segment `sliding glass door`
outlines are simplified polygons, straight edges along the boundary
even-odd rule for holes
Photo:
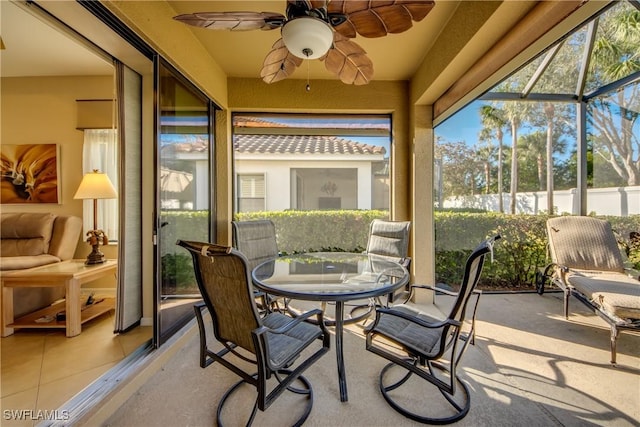
[[[156,180],[157,197],[156,256],[158,279],[156,298],[158,318],[156,324],[156,341],[159,345],[180,328],[193,316],[193,303],[201,298],[195,283],[191,257],[175,244],[178,239],[204,241],[209,241],[212,234],[212,168],[213,124],[211,104],[207,98],[169,66],[160,60],[157,71],[158,114],[156,155],[157,159]]]

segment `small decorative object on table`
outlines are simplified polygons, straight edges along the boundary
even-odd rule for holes
[[[91,230],[87,232],[87,237],[86,241],[92,246],[92,252],[88,256],[85,264],[89,265],[103,263],[105,260],[104,254],[100,250],[100,245],[108,245],[108,238],[103,230]]]

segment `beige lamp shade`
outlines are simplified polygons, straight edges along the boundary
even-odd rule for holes
[[[85,175],[82,180],[79,187],[74,196],[74,199],[110,199],[117,198],[117,193],[110,179],[105,173],[101,173],[97,170],[94,171]]]
[[[117,198],[117,193],[111,181],[106,174],[101,173],[97,170],[93,170],[93,172],[85,174],[73,199],[89,199],[93,200],[93,229],[86,234],[89,236],[88,241],[92,247],[92,252],[89,254],[85,263],[89,265],[103,263],[104,261],[104,255],[99,249],[100,244],[108,244],[108,238],[104,232],[98,229],[97,222],[97,213],[98,209],[97,204],[97,199],[112,199]]]

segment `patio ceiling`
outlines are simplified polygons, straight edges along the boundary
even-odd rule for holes
[[[359,36],[352,40],[363,48],[374,64],[374,80],[408,80],[414,73],[439,34],[455,12],[460,1],[456,0],[440,0],[422,21],[413,23],[413,27],[403,33],[379,38],[369,39]],[[268,31],[216,31],[199,28],[192,28],[193,33],[229,77],[259,78],[264,59],[274,43],[281,37],[279,29]],[[167,1],[177,14],[200,12],[238,11],[274,12],[285,14],[286,0],[275,1]],[[323,61],[311,60],[297,68],[291,79],[307,79],[307,63],[309,67],[309,75],[311,79],[338,79],[325,69]]]

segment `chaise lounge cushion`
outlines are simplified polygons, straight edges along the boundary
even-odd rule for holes
[[[621,253],[609,222],[591,217],[566,216],[549,219],[547,225],[547,233],[554,238],[549,240],[552,257],[556,263],[573,269],[586,270],[611,271],[624,273],[624,264]]]
[[[640,319],[640,281],[623,274],[615,272],[603,272],[572,270],[567,273],[566,280],[576,289],[602,310],[621,319]]]

